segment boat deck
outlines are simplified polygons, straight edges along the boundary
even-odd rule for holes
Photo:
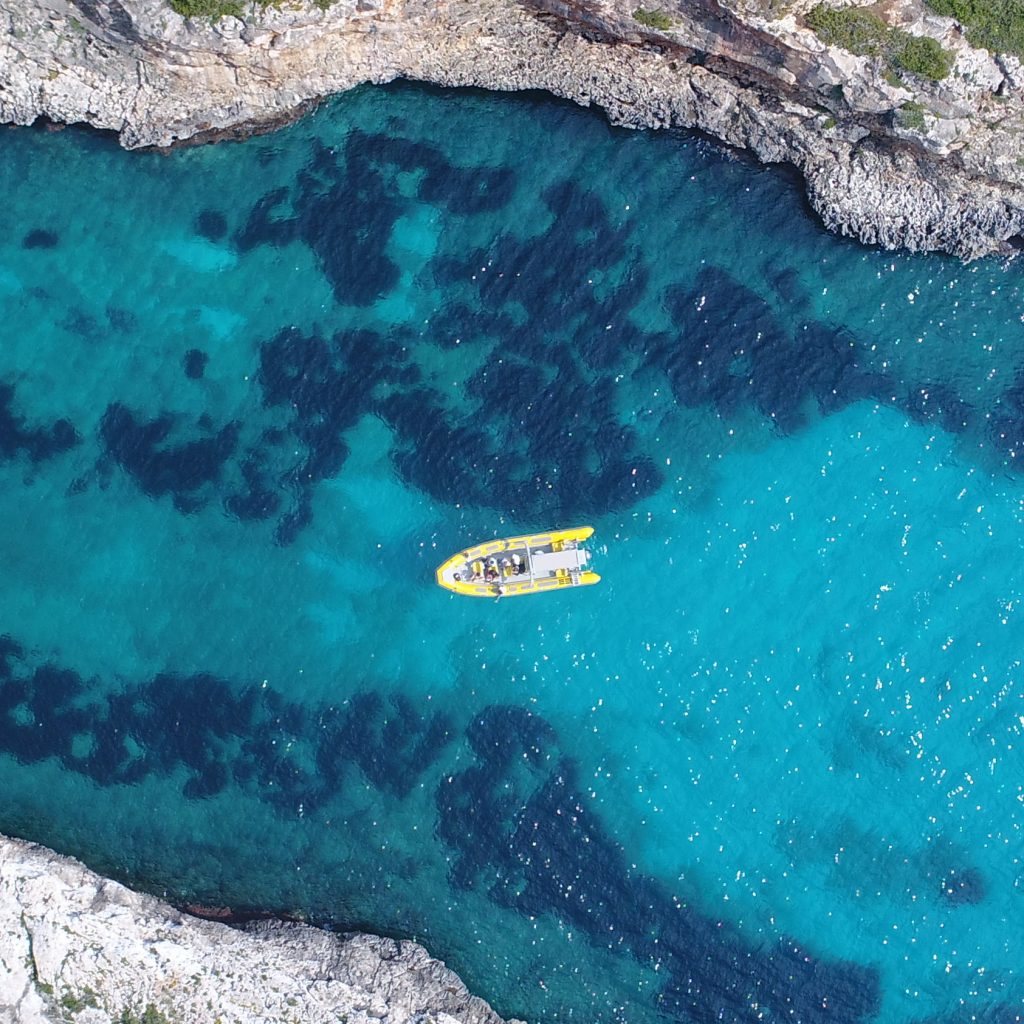
[[[594,584],[601,578],[589,568],[590,553],[582,544],[593,532],[590,527],[490,541],[468,548],[449,559],[437,570],[437,581],[442,587],[465,595],[487,597],[517,595],[567,587]]]

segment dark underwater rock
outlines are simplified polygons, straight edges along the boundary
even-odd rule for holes
[[[202,378],[207,364],[209,360],[208,354],[198,349],[189,349],[183,358],[183,368],[186,376],[190,379],[197,380]]]
[[[57,232],[46,229],[38,228],[29,231],[24,237],[22,241],[22,247],[25,249],[52,249],[57,247],[60,240]]]

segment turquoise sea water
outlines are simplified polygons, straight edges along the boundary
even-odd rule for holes
[[[1019,265],[885,254],[825,235],[785,174],[740,162],[693,138],[613,131],[597,116],[540,99],[398,88],[355,92],[272,137],[164,154],[125,154],[97,134],[6,130],[0,150],[0,480],[0,783],[0,830],[41,841],[133,884],[181,901],[260,908],[420,939],[502,1012],[535,1021],[1017,1021],[1024,996],[1024,782],[1021,618],[1024,587],[1024,313]],[[585,522],[595,525],[600,587],[523,601],[461,601],[433,586],[434,565],[469,540]]]

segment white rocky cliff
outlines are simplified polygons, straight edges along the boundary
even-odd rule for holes
[[[470,994],[457,976],[415,943],[362,935],[336,935],[299,924],[260,921],[241,929],[189,916],[154,898],[133,892],[92,872],[79,863],[27,842],[0,837],[0,1021],[4,1024],[103,1024],[123,1020],[143,1024],[340,1024],[504,1024],[484,1001]]]
[[[949,251],[967,258],[1009,248],[1003,243],[1024,231],[1024,77],[1018,60],[971,48],[956,23],[930,13],[919,0],[895,0],[887,5],[894,22],[940,41],[956,59],[944,82],[887,74],[882,62],[825,45],[800,20],[812,0],[778,4],[781,14],[768,17],[775,0],[673,0],[663,7],[672,25],[662,30],[645,27],[633,16],[633,0],[335,0],[324,8],[307,0],[266,7],[247,2],[245,18],[182,19],[165,0],[0,0],[0,121],[27,124],[42,116],[61,123],[83,122],[117,132],[126,147],[169,145],[178,141],[241,134],[282,121],[324,97],[366,82],[385,82],[401,77],[447,85],[472,85],[501,90],[538,89],[605,110],[613,122],[634,127],[696,127],[767,162],[789,162],[804,174],[809,200],[830,228],[886,247]]]

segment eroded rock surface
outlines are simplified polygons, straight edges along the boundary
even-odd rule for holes
[[[811,0],[786,4],[765,0],[670,0],[659,7],[673,22],[665,32],[646,28],[632,16],[636,0],[338,0],[325,11],[305,0],[218,21],[180,18],[165,0],[0,0],[0,120],[27,125],[42,115],[59,122],[84,122],[117,132],[126,147],[161,146],[279,123],[317,100],[365,82],[385,82],[401,77],[441,84],[507,90],[541,89],[584,105],[599,105],[614,123],[635,127],[696,127],[765,161],[793,163],[804,175],[810,201],[830,228],[886,247],[949,251],[967,258],[1001,249],[1024,228],[1024,168],[1020,143],[1024,129],[1024,74],[1017,59],[971,48],[952,19],[935,16],[918,0],[896,0],[887,7],[888,20],[920,35],[931,35],[956,56],[951,76],[939,82],[893,73],[880,61],[824,45],[800,20]]]
[[[108,1024],[126,1011],[139,1018],[149,1006],[171,1024],[218,1020],[223,1024],[338,1024],[502,1024],[502,1019],[482,1000],[471,995],[456,975],[415,943],[362,934],[337,935],[300,924],[271,921],[254,922],[241,929],[183,914],[169,905],[98,876],[78,862],[27,842],[0,837],[0,1022],[35,1024],[72,1020],[77,1024]]]

